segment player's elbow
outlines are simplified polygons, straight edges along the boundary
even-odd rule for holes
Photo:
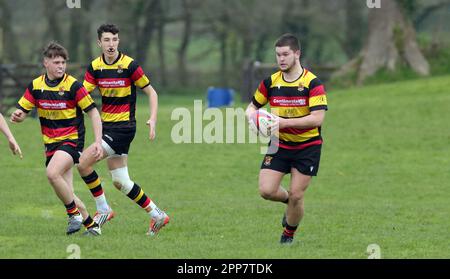
[[[150,85],[149,85],[143,89],[144,93],[148,96],[150,97],[154,97],[157,98],[158,96],[158,95],[155,89]]]
[[[323,123],[323,119],[324,121],[323,117],[322,119],[316,119],[314,123],[314,127],[321,127]]]
[[[314,127],[318,127],[322,126],[323,123],[325,118],[325,111],[323,110],[319,111],[317,111],[312,114],[312,125],[310,125]]]

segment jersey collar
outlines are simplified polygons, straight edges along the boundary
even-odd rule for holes
[[[119,50],[119,54],[118,56],[114,62],[110,64],[108,64],[104,56],[104,54],[102,54],[102,57],[103,63],[109,66],[116,64],[121,58],[122,56],[122,54]]]
[[[46,73],[44,79],[47,86],[51,87],[55,87],[61,83],[66,77],[67,73],[66,75],[65,73],[63,77],[58,79],[52,80],[49,79],[47,74]]]
[[[293,81],[289,81],[289,82],[285,80],[283,73],[284,72],[281,72],[281,76],[283,81],[287,83],[294,83],[301,79],[305,74],[306,76],[307,70],[307,69],[303,67],[302,68],[302,72],[299,76],[298,78]]]

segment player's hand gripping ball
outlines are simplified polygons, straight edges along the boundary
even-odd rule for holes
[[[274,135],[277,125],[277,117],[270,113],[264,110],[257,110],[251,115],[249,123],[251,130],[255,133],[260,135],[264,137],[270,137],[273,133]]]

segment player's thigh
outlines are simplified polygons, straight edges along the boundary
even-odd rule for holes
[[[126,155],[115,155],[108,157],[107,160],[108,169],[110,170],[114,170],[120,168],[127,167],[128,156]]]
[[[54,153],[54,154],[49,163],[46,170],[48,178],[49,177],[62,176],[69,170],[74,166],[74,162],[72,156],[66,152],[64,151],[59,150]]]
[[[259,175],[259,190],[262,192],[272,192],[277,190],[280,185],[283,178],[285,174],[286,173],[270,169],[261,169]]]
[[[312,178],[311,176],[303,174],[293,167],[291,170],[290,191],[290,195],[294,198],[300,199],[303,198],[304,193],[308,187]]]

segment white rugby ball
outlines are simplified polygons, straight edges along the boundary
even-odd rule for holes
[[[275,121],[276,121],[276,117],[270,113],[264,110],[256,110],[251,116],[249,123],[251,130],[257,134],[258,134],[264,137],[270,137],[273,133],[272,126]]]

